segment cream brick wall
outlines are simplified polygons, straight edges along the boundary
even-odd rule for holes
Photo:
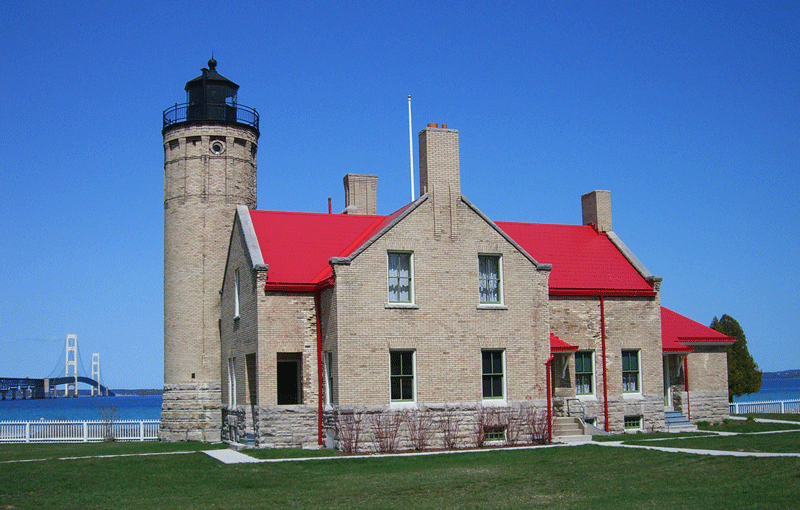
[[[659,298],[635,297],[606,297],[604,302],[606,337],[607,375],[609,411],[609,430],[622,431],[624,416],[644,416],[646,427],[657,429],[663,428],[663,365],[660,323],[660,302]],[[594,351],[594,362],[595,396],[581,397],[589,418],[597,418],[597,424],[602,428],[605,422],[601,322],[599,297],[572,297],[550,296],[550,318],[552,331],[567,343],[578,346],[581,351]],[[622,394],[622,350],[640,350],[641,394]],[[561,396],[574,396],[574,357],[570,357],[565,381],[571,385],[570,391],[562,391]]]
[[[701,421],[718,422],[729,415],[727,356],[726,347],[708,347],[696,346],[694,351],[688,357],[689,397],[687,406],[691,415],[691,422]]]
[[[460,234],[456,240],[446,237],[435,238],[431,227],[434,221],[434,200],[427,200],[348,265],[335,265],[336,339],[336,402],[340,405],[365,405],[390,404],[389,353],[390,349],[413,349],[416,353],[416,371],[417,399],[419,403],[474,402],[482,400],[481,349],[505,349],[507,400],[546,399],[544,371],[549,352],[549,329],[547,309],[547,272],[538,271],[530,261],[463,202],[458,202],[457,214]],[[413,251],[414,308],[388,306],[387,251]],[[478,288],[478,256],[482,253],[502,255],[504,309],[480,309]]]

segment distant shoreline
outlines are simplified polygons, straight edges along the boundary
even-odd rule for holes
[[[762,377],[768,379],[777,379],[796,378],[800,378],[800,369],[793,370],[789,370],[776,372],[763,372]]]

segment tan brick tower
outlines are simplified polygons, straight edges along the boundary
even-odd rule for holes
[[[165,109],[163,119],[164,169],[164,389],[161,419],[161,437],[165,440],[219,441],[221,426],[220,340],[219,335],[220,295],[228,242],[237,204],[254,209],[257,202],[256,179],[256,156],[259,133],[257,112],[251,108],[237,104],[236,97],[239,86],[217,73],[213,57],[200,76],[186,83],[187,102]]]

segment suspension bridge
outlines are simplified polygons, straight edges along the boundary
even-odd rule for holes
[[[12,399],[35,399],[71,396],[75,397],[79,396],[78,383],[82,383],[90,386],[90,395],[114,396],[114,393],[101,383],[99,353],[92,353],[91,377],[87,377],[80,355],[77,342],[77,334],[68,334],[66,340],[64,372],[61,376],[60,360],[48,377],[40,379],[32,378],[10,378],[0,377],[0,396],[1,400]],[[58,387],[63,385],[63,392],[59,393]],[[83,371],[84,375],[79,375],[78,367]]]

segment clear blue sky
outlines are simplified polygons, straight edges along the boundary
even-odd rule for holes
[[[184,82],[198,76],[213,52],[220,73],[240,84],[239,103],[257,108],[261,116],[258,162],[259,209],[325,212],[329,196],[336,211],[343,209],[342,175],[349,172],[378,174],[378,213],[389,214],[409,201],[407,94],[412,94],[415,156],[417,132],[432,121],[460,130],[462,193],[493,220],[580,224],[580,194],[595,189],[611,190],[614,229],[652,273],[663,276],[662,304],[704,324],[725,313],[740,321],[757,364],[766,371],[800,368],[800,294],[796,277],[800,251],[800,8],[798,2],[339,2],[300,5],[296,2],[11,2],[4,3],[0,96],[3,155],[0,159],[0,376],[46,377],[57,365],[63,371],[65,335],[75,332],[88,370],[92,351],[101,353],[102,378],[111,388],[160,387],[163,383],[163,187],[162,110],[185,99]]]

